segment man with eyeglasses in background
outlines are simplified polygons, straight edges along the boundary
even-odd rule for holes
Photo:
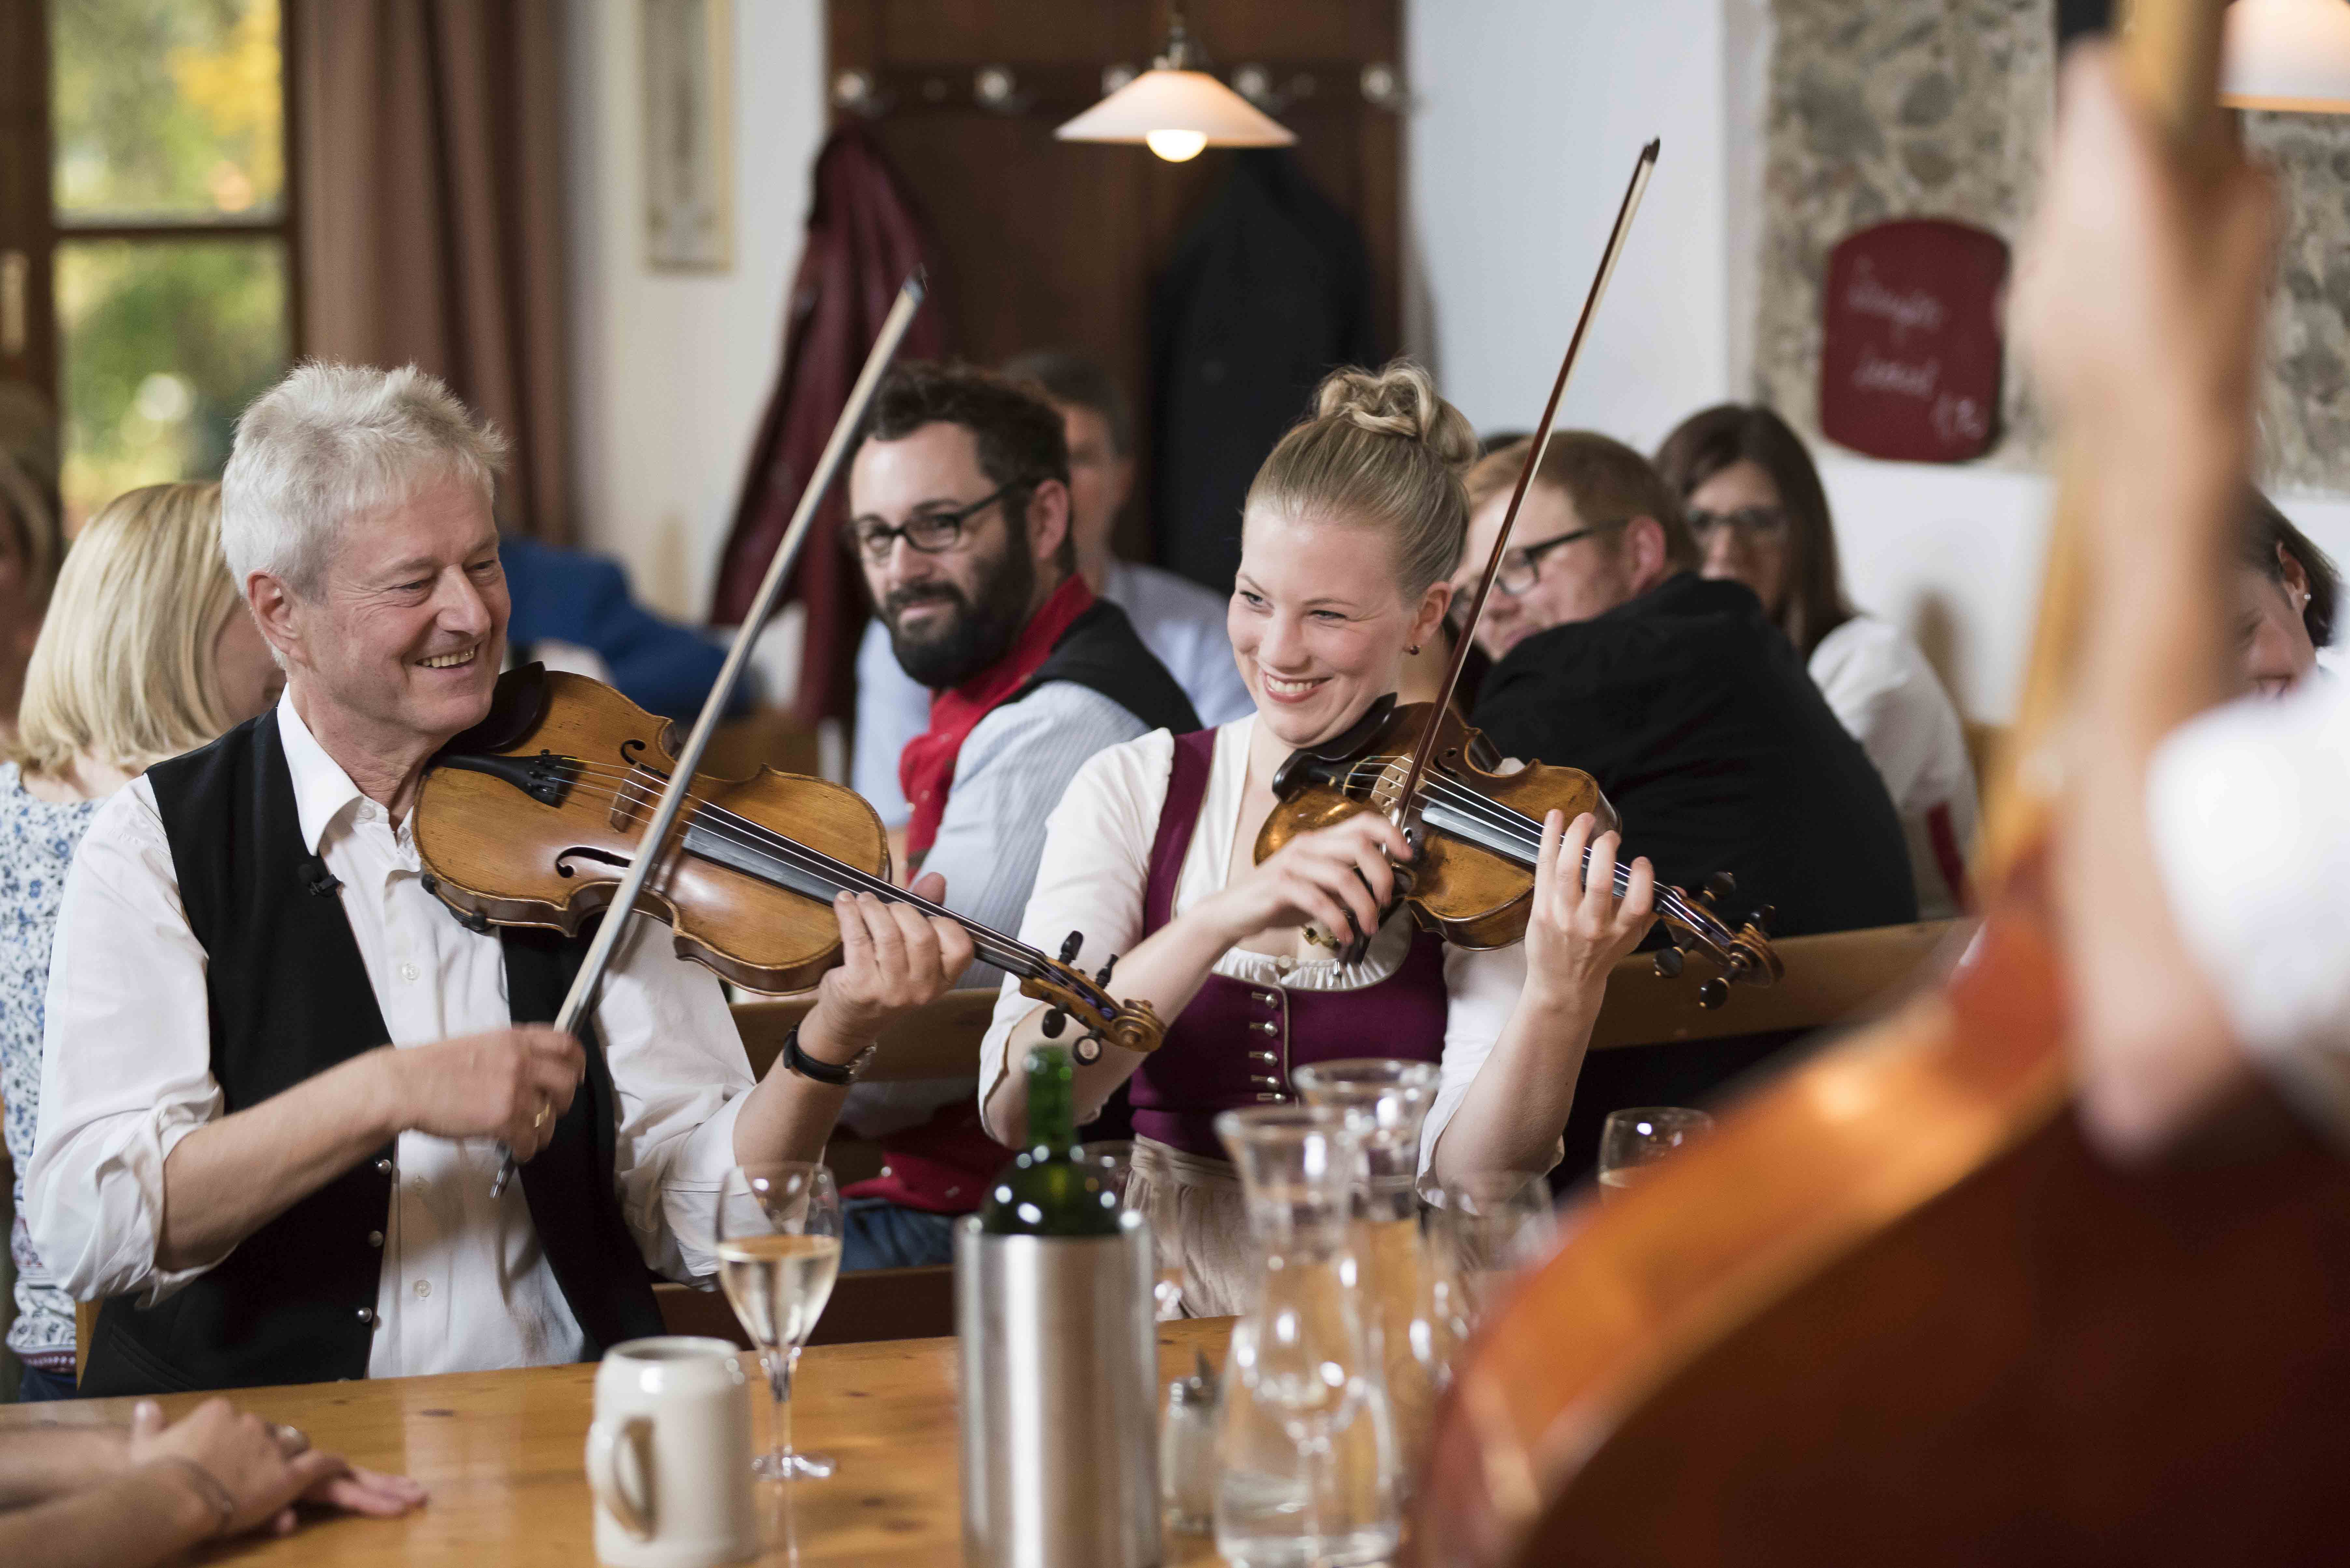
[[[1902,826],[1877,771],[1825,703],[1793,647],[1744,585],[1699,576],[1700,555],[1675,497],[1645,456],[1603,435],[1562,431],[1554,436],[1524,501],[1476,639],[1494,663],[1478,689],[1471,719],[1504,754],[1590,772],[1623,819],[1624,854],[1648,856],[1660,880],[1699,890],[1714,873],[1731,873],[1737,886],[1720,911],[1733,920],[1767,903],[1774,937],[1908,922],[1918,909]],[[1606,1112],[1632,1105],[1690,1104],[1784,1044],[1781,1036],[1592,1054],[1579,1083],[1562,1174],[1575,1175],[1592,1157]],[[1471,535],[1455,582],[1456,604],[1473,597],[1527,452],[1523,440],[1491,452],[1470,471]]]
[[[1060,413],[1024,387],[970,367],[905,364],[883,381],[849,474],[846,543],[858,561],[899,666],[932,694],[929,728],[904,746],[898,774],[912,813],[906,830],[907,867],[943,873],[953,910],[1003,931],[1016,930],[1034,882],[1048,815],[1079,766],[1096,752],[1163,727],[1180,733],[1200,727],[1190,700],[1116,605],[1095,596],[1077,568],[1071,521],[1069,458]],[[978,1209],[988,1180],[1011,1155],[980,1130],[975,1082],[969,1078],[853,1088],[840,1121],[885,1147],[884,1174],[847,1191],[843,1265],[846,1269],[949,1262],[952,1219]],[[975,964],[960,983],[993,987],[1001,971]]]

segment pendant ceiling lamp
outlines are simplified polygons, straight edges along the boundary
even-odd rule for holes
[[[1296,136],[1205,70],[1206,53],[1189,37],[1180,6],[1171,16],[1168,47],[1149,69],[1057,129],[1054,135],[1062,140],[1147,144],[1157,156],[1176,163],[1192,159],[1205,147],[1260,147],[1293,145]]]
[[[2234,0],[2225,11],[2220,101],[2229,108],[2324,113],[2350,113],[2350,4],[2343,0]]]

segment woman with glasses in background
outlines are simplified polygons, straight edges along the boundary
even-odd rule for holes
[[[1882,776],[1902,821],[1922,918],[1955,916],[1968,902],[1964,867],[1978,818],[1976,784],[1959,713],[1919,648],[1899,626],[1854,609],[1843,591],[1833,522],[1820,478],[1801,439],[1777,414],[1760,405],[1723,404],[1690,416],[1669,436],[1657,453],[1657,468],[1680,500],[1707,577],[1739,581],[1751,588],[1795,648],[1835,714],[1860,742]]]

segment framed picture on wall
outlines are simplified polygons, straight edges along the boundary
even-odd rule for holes
[[[733,24],[731,0],[639,0],[640,11],[645,210],[648,266],[657,271],[723,271],[732,264],[732,64]]]

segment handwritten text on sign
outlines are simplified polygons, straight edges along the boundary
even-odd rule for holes
[[[1995,306],[2010,265],[2007,245],[1997,234],[1947,220],[1901,220],[1856,232],[1831,251],[1823,296],[1824,329],[1820,386],[1822,431],[1830,440],[1868,455],[1901,461],[1957,462],[1979,456],[1991,446],[1997,431],[2002,354]]]

